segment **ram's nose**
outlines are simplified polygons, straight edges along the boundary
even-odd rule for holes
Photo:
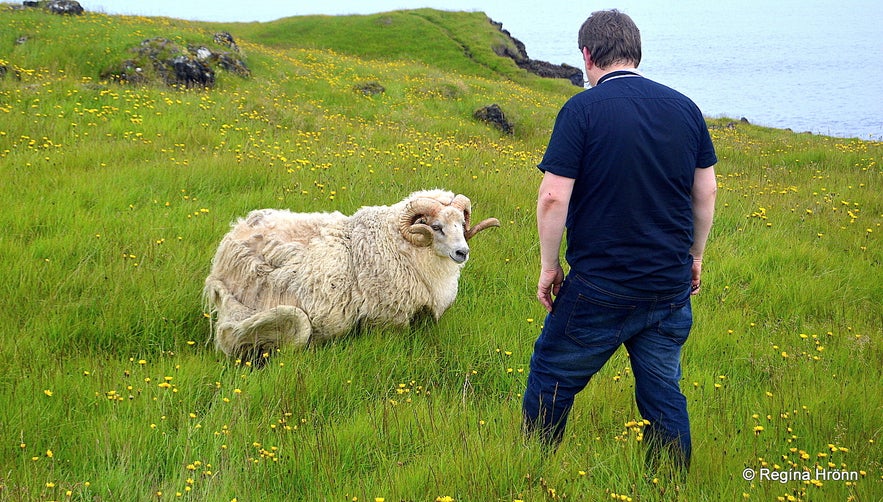
[[[463,247],[456,250],[449,256],[457,263],[464,263],[468,259],[469,251],[469,247]]]

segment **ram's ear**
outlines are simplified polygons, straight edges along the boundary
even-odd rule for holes
[[[427,214],[431,214],[438,210],[440,202],[434,199],[424,198],[419,198],[411,201],[406,205],[400,219],[400,231],[404,239],[415,246],[424,247],[431,245],[433,240],[433,230],[425,223]]]
[[[404,229],[402,235],[410,243],[419,247],[425,247],[431,245],[433,240],[433,231],[428,225],[421,223],[415,223]]]

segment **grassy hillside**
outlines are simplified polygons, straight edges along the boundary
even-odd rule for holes
[[[702,294],[693,301],[697,321],[684,355],[684,386],[693,418],[694,464],[689,483],[643,479],[641,429],[626,355],[619,352],[579,398],[563,446],[550,456],[521,440],[519,417],[528,361],[545,312],[533,298],[538,265],[534,210],[539,162],[558,108],[575,90],[569,83],[537,79],[492,53],[499,36],[480,14],[407,11],[370,16],[288,18],[273,23],[216,25],[168,19],[98,15],[65,17],[0,8],[0,201],[0,299],[0,500],[601,500],[879,500],[883,494],[883,389],[883,277],[881,144],[709,121],[720,159],[718,212],[708,249]],[[362,205],[393,204],[414,190],[440,186],[471,197],[476,218],[498,217],[504,224],[475,238],[455,305],[439,321],[404,330],[376,329],[304,351],[284,349],[258,372],[214,351],[199,294],[215,248],[232,220],[260,206],[350,213]],[[134,55],[129,51],[147,38],[164,37],[181,46],[208,44],[219,29],[232,33],[252,73],[248,79],[219,70],[213,89],[181,89],[161,85],[127,86],[100,80],[100,72]],[[516,126],[511,137],[471,118],[475,108],[498,103]],[[782,473],[813,472],[813,480],[742,479],[744,469]],[[353,88],[374,81],[386,91],[369,97]],[[856,479],[832,479],[837,471]]]
[[[506,58],[501,58],[494,52],[494,48],[507,48],[516,52],[513,41],[492,25],[484,13],[451,12],[428,9],[419,9],[367,15],[335,16],[305,16],[286,18],[268,23],[252,23],[227,25],[233,30],[252,41],[268,46],[281,48],[331,49],[337,52],[367,59],[388,61],[392,59],[421,62],[439,68],[460,73],[489,77],[504,76],[511,79],[524,80],[527,74]]]

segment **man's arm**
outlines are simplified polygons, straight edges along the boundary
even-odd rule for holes
[[[564,279],[564,273],[559,258],[569,203],[574,183],[574,179],[564,177],[546,172],[540,185],[537,206],[537,224],[540,244],[541,268],[538,284],[537,298],[550,313],[552,309],[553,295],[557,296],[560,286]]]
[[[692,199],[694,230],[694,241],[689,253],[693,256],[691,288],[693,294],[698,294],[701,283],[701,274],[703,254],[713,221],[717,188],[714,166],[706,168],[696,168],[694,176],[694,181],[692,189]]]

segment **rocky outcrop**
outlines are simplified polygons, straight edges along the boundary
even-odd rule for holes
[[[39,1],[25,1],[22,3],[23,7],[36,8],[42,8],[56,14],[65,15],[82,15],[85,11],[78,1],[72,0],[43,0]]]
[[[575,67],[565,64],[556,65],[544,61],[528,59],[526,61],[516,62],[518,66],[530,72],[542,77],[549,78],[566,78],[575,86],[583,87],[585,82],[583,72]]]
[[[195,87],[212,88],[215,82],[215,67],[242,77],[250,77],[250,71],[238,52],[238,48],[230,34],[223,32],[214,35],[214,41],[219,44],[231,48],[234,52],[214,50],[204,45],[190,45],[182,47],[168,39],[160,37],[145,40],[138,46],[129,50],[136,56],[103,71],[100,76],[104,79],[127,84],[142,84],[157,80],[170,86],[190,88]]]
[[[546,78],[562,78],[570,80],[572,84],[580,87],[584,87],[584,76],[582,70],[572,66],[565,64],[556,65],[545,61],[529,59],[525,45],[520,41],[512,36],[510,32],[502,28],[502,24],[489,19],[489,22],[494,26],[502,33],[507,36],[515,47],[514,51],[511,47],[505,45],[494,47],[493,49],[497,55],[511,58],[519,67],[539,76]]]

